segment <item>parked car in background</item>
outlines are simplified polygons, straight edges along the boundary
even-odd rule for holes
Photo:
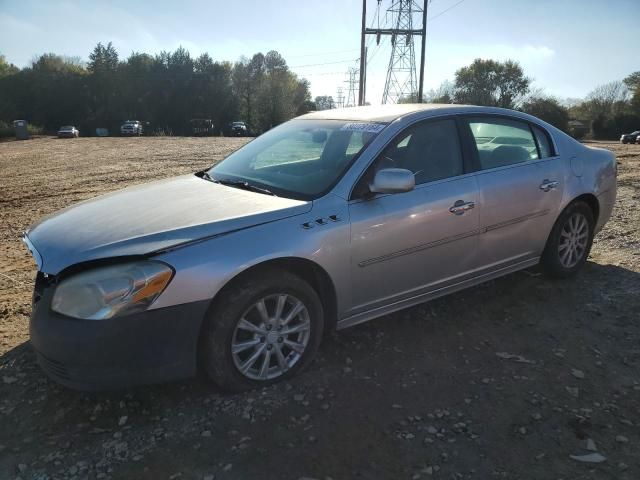
[[[121,126],[120,131],[121,135],[128,136],[139,136],[143,134],[143,126],[141,122],[136,120],[128,120]]]
[[[637,141],[638,136],[640,136],[640,130],[637,130],[629,134],[622,134],[620,140],[620,142],[624,144],[631,143],[636,143]]]
[[[76,128],[75,126],[61,126],[57,133],[58,138],[75,138],[79,137],[79,132]]]
[[[636,138],[636,144],[640,144],[640,136],[639,134]]]
[[[232,136],[247,136],[248,134],[248,129],[245,123],[246,122],[239,121],[235,121],[237,122],[232,122],[229,126],[229,134]]]
[[[190,119],[191,129],[191,134],[194,136],[211,136],[215,135],[215,126],[212,119]]]
[[[194,376],[199,364],[213,381],[229,391],[258,387],[294,376],[311,363],[326,330],[346,328],[538,264],[550,276],[564,278],[574,275],[586,264],[594,235],[601,230],[609,218],[616,199],[616,159],[611,151],[585,146],[554,127],[525,113],[496,108],[454,105],[403,104],[328,110],[310,113],[272,129],[205,171],[135,186],[69,207],[32,226],[23,237],[38,264],[30,327],[31,341],[41,367],[58,382],[80,389],[111,388]]]

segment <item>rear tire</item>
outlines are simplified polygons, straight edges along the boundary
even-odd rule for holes
[[[286,271],[273,269],[260,272],[242,279],[221,293],[207,317],[201,339],[201,351],[204,370],[212,381],[225,390],[237,392],[264,386],[290,378],[300,372],[310,364],[316,353],[322,338],[324,323],[324,314],[319,296],[311,286],[301,278]]]
[[[549,237],[541,258],[541,265],[544,272],[548,275],[555,278],[566,278],[575,275],[585,264],[591,249],[594,233],[595,222],[593,212],[588,204],[582,201],[576,201],[567,206],[556,221]]]

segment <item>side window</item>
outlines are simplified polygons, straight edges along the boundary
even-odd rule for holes
[[[539,158],[535,140],[528,124],[514,120],[498,118],[469,118],[468,123],[476,145],[480,164],[482,170],[521,163]]]
[[[539,147],[540,153],[540,158],[547,158],[555,156],[551,142],[549,138],[548,134],[539,127],[532,125],[532,129],[536,138]]]
[[[386,148],[377,162],[377,169],[384,168],[401,168],[410,170],[414,173],[416,185],[463,174],[463,162],[455,120],[443,120],[422,122],[409,128],[403,132]]]

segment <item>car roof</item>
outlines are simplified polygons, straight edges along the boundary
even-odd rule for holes
[[[313,112],[297,117],[300,119],[328,119],[354,121],[365,121],[389,123],[401,117],[422,112],[431,112],[435,115],[469,113],[482,113],[505,114],[517,116],[524,118],[532,118],[519,112],[512,110],[494,107],[485,107],[469,105],[435,104],[394,104],[371,106],[354,107],[335,109],[331,109]]]

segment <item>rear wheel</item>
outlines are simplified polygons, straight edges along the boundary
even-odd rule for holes
[[[541,264],[544,270],[548,275],[559,278],[565,278],[576,274],[586,262],[592,245],[595,222],[592,210],[589,205],[580,200],[569,205],[562,213],[554,225],[541,259]]]
[[[205,369],[209,377],[222,388],[233,391],[240,391],[270,384],[293,376],[306,367],[314,357],[322,337],[323,323],[323,312],[320,299],[312,287],[302,279],[286,271],[271,270],[259,273],[249,279],[241,280],[221,294],[206,323],[201,346]]]

